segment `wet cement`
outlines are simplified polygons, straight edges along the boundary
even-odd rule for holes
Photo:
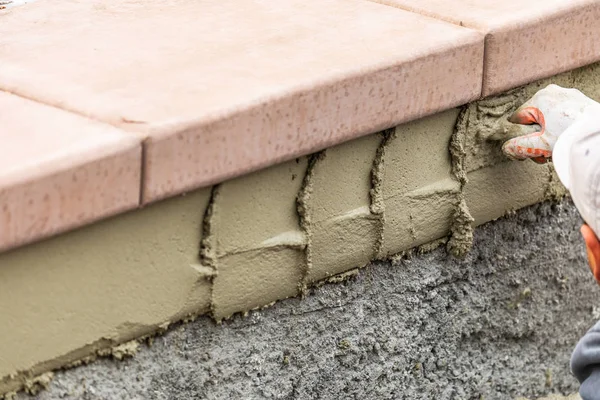
[[[155,338],[151,346],[142,345],[135,357],[121,361],[103,359],[92,364],[56,374],[48,389],[37,396],[39,400],[70,399],[439,399],[514,399],[520,397],[534,398],[551,393],[571,394],[578,387],[568,368],[570,353],[577,340],[600,316],[600,290],[593,281],[585,263],[584,249],[578,233],[580,219],[569,199],[560,204],[545,203],[527,208],[505,218],[475,229],[473,249],[463,261],[449,257],[443,246],[431,252],[392,262],[375,262],[344,282],[310,289],[306,299],[288,299],[262,311],[250,312],[245,318],[237,316],[219,326],[207,318],[177,326],[163,336]]]

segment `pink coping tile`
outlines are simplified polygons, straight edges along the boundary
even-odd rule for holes
[[[145,0],[54,0],[35,3],[0,14],[0,37],[11,37],[0,44],[0,87],[22,95],[146,135],[143,201],[148,202],[234,177],[366,134],[473,100],[480,95],[483,58],[483,34],[413,13],[362,0]]]
[[[550,76],[600,60],[600,0],[405,0],[378,0],[376,1],[479,30],[486,34],[486,40],[483,91],[484,96],[496,93],[546,77]]]
[[[122,132],[112,126],[91,121],[54,108],[36,103],[5,92],[0,92],[0,251],[40,239],[137,206],[140,198],[141,150],[140,139],[134,135]]]

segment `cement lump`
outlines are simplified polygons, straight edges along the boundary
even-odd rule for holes
[[[302,186],[298,194],[296,201],[300,226],[304,233],[306,240],[306,244],[304,252],[305,256],[305,268],[302,279],[299,285],[299,289],[303,296],[306,293],[308,277],[312,268],[312,248],[311,244],[313,235],[312,232],[313,223],[310,210],[311,204],[311,198],[313,190],[313,176],[316,164],[326,156],[325,151],[314,154],[309,157],[308,162],[307,169],[303,179]]]
[[[395,128],[380,133],[381,137],[381,141],[377,149],[373,162],[371,174],[370,204],[369,206],[371,213],[376,216],[379,222],[379,226],[377,238],[374,248],[374,252],[377,257],[381,257],[383,246],[384,232],[383,228],[385,223],[385,204],[383,194],[383,182],[385,171],[385,151],[390,142],[395,138],[396,134]]]
[[[472,225],[474,220],[469,211],[465,200],[463,197],[460,201],[455,211],[453,223],[451,227],[451,233],[450,238],[447,244],[448,251],[455,257],[464,257],[471,250],[473,242],[473,229]]]

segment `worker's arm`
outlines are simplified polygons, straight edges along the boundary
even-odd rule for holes
[[[571,371],[581,384],[579,393],[583,400],[596,400],[600,399],[600,322],[593,326],[579,342],[576,347],[571,358]]]
[[[584,129],[590,122],[589,116],[593,116],[594,120],[600,113],[600,104],[586,96],[576,89],[565,88],[555,85],[549,85],[539,91],[522,105],[509,119],[510,122],[520,125],[539,125],[539,131],[523,134],[505,141],[502,150],[510,159],[523,160],[530,159],[539,163],[545,163],[551,159],[554,146],[561,135],[568,129]],[[588,225],[583,225],[581,229],[586,245],[590,269],[597,282],[600,284],[600,241]]]
[[[600,322],[598,322],[579,341],[571,357],[571,371],[581,384],[579,392],[583,400],[600,400]],[[584,224],[581,229],[586,245],[590,269],[597,282],[600,284],[600,242],[592,230],[588,225]]]
[[[507,140],[503,145],[503,152],[510,158],[520,160],[530,159],[539,163],[544,163],[551,159],[554,146],[559,138],[568,128],[575,129],[580,129],[590,122],[587,117],[600,115],[600,104],[586,96],[576,89],[565,88],[555,85],[549,85],[537,92],[528,100],[509,118],[510,122],[521,125],[537,125],[541,128],[536,132],[524,134]],[[580,229],[586,244],[590,270],[596,280],[600,285],[600,241],[594,232],[589,226],[584,224]]]
[[[600,241],[595,234],[591,228],[586,224],[584,224],[581,229],[582,234],[586,245],[588,260],[590,269],[592,273],[598,284],[600,284]]]
[[[582,215],[586,221],[593,224],[594,229],[585,223],[580,229],[586,245],[589,268],[596,281],[600,284],[600,240],[595,232],[600,232],[597,219],[597,212],[589,209],[598,208],[597,204],[588,196],[597,196],[600,192],[600,187],[596,188],[588,187],[590,176],[589,163],[597,161],[597,157],[590,153],[591,142],[587,142],[588,149],[579,155],[576,161],[571,160],[574,135],[591,135],[579,137],[591,138],[599,129],[597,117],[600,113],[600,105],[574,89],[567,89],[552,84],[538,92],[522,106],[509,118],[510,122],[525,125],[538,124],[538,132],[530,133],[525,132],[504,142],[503,151],[509,158],[520,160],[530,159],[539,163],[544,163],[551,159],[555,152],[557,167],[560,159],[561,171],[558,175],[572,193],[576,204],[582,207],[586,212]],[[583,400],[600,400],[600,321],[579,341],[571,359],[571,370],[581,384],[580,393]],[[574,179],[578,186],[574,188]],[[555,149],[555,145],[562,147]]]
[[[580,395],[583,400],[596,400],[600,399],[600,321],[595,326],[591,328],[579,342],[574,351],[571,358],[571,371],[581,384],[580,391]],[[586,245],[590,269],[596,280],[600,285],[600,242],[591,228],[587,225],[583,225],[581,229]]]

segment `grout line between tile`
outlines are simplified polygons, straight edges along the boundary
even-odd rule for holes
[[[139,193],[138,204],[138,208],[143,207],[145,203],[144,202],[145,183],[146,171],[147,147],[146,143],[146,139],[142,139],[141,144],[141,154],[140,177]]]
[[[53,104],[41,101],[25,95],[8,90],[0,88],[0,92],[21,98],[35,103],[44,106],[50,107],[57,110],[81,117],[91,121],[112,127],[121,131],[126,135],[138,135],[140,138],[141,154],[140,177],[140,184],[137,208],[143,205],[143,199],[145,175],[146,170],[145,165],[147,148],[146,143],[146,138],[133,132],[126,131],[121,127],[74,110],[63,108]]]
[[[442,18],[437,16],[430,13],[422,12],[401,4],[391,4],[385,0],[367,0],[375,3],[390,7],[412,13],[413,14],[443,22],[466,29],[473,30],[478,30],[476,29],[465,26],[462,22],[457,23],[451,20]]]
[[[483,98],[487,88],[486,85],[486,79],[488,74],[489,66],[487,62],[486,62],[488,54],[488,42],[490,35],[489,33],[486,33],[484,37],[483,56],[482,68],[482,72],[481,79],[482,79],[481,86],[481,91],[479,96],[479,100]]]
[[[462,22],[456,23],[450,19],[446,19],[427,13],[412,9],[410,7],[404,6],[401,4],[391,4],[385,0],[366,0],[385,6],[390,7],[412,13],[420,16],[429,18],[444,22],[467,30],[482,32],[476,28],[465,26]],[[482,69],[482,81],[480,94],[479,99],[483,98],[483,94],[485,93],[484,86],[486,79],[488,67],[486,61],[488,49],[488,41],[489,33],[485,33],[484,40],[483,58]]]
[[[95,122],[114,127],[123,131],[126,132],[128,131],[123,130],[121,126],[115,125],[109,122],[101,120],[77,111],[72,109],[64,108],[54,104],[42,101],[26,95],[12,91],[6,89],[0,88],[0,92],[6,93],[15,96],[19,97],[23,99],[37,103],[37,104],[49,107],[81,117]]]

